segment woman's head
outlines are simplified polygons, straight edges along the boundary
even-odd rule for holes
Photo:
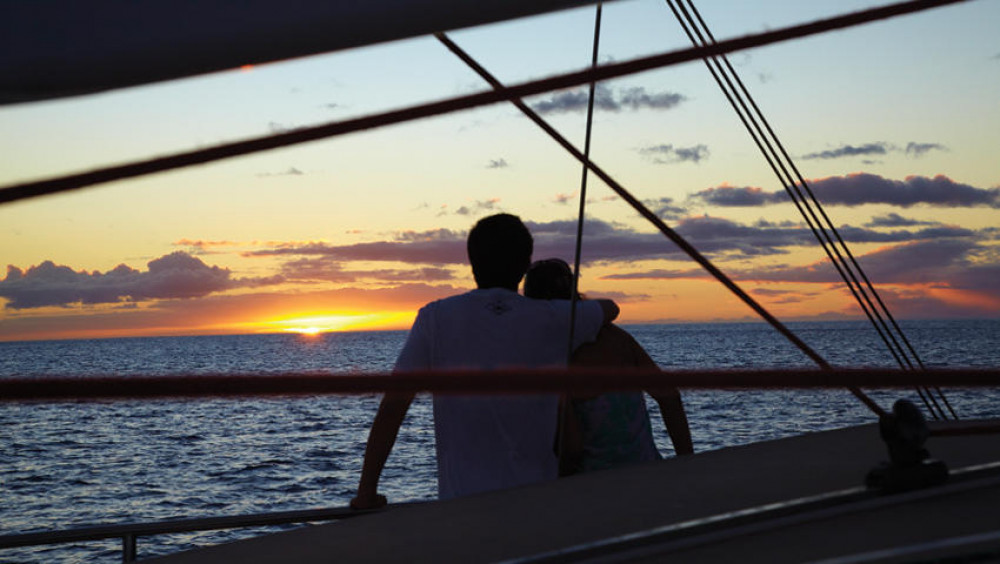
[[[572,270],[566,262],[557,258],[550,258],[532,263],[527,270],[524,286],[524,295],[531,298],[542,299],[571,299],[573,290],[573,275]]]

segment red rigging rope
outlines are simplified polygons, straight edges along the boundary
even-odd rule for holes
[[[669,239],[771,325],[823,369],[832,368],[820,355],[799,338],[682,237],[667,225],[655,214],[602,169],[590,160],[534,111],[519,99],[514,99],[510,101],[539,127],[576,158],[638,212],[655,226]],[[495,89],[502,89],[503,85],[491,74],[456,44],[441,32],[435,35],[447,47],[475,71]],[[848,389],[873,412],[881,417],[887,413],[858,388]]]
[[[0,378],[0,402],[47,401],[74,401],[137,398],[227,398],[275,396],[379,394],[385,392],[485,394],[586,392],[599,393],[620,390],[655,389],[659,387],[736,390],[803,389],[831,389],[858,386],[901,389],[919,385],[940,385],[968,388],[1000,388],[1000,369],[936,369],[914,372],[873,368],[856,369],[680,370],[665,371],[654,368],[593,368],[576,367],[569,369],[521,369],[478,371],[459,370],[453,371],[391,373],[342,373],[184,374],[157,376],[142,375],[10,377]]]
[[[44,180],[28,182],[0,188],[0,204],[69,191],[95,185],[249,154],[345,134],[482,106],[611,78],[618,77],[731,52],[780,42],[967,1],[963,0],[910,0],[894,4],[716,43],[708,46],[655,55],[529,82],[513,87],[423,104],[372,115],[300,129],[294,131],[225,144],[193,151]]]
[[[725,55],[704,59],[706,66],[813,233],[893,357],[903,369],[915,369],[912,362],[879,311],[851,268],[851,264],[867,284],[868,290],[875,298],[920,367],[924,368],[923,364],[845,242],[802,176],[747,88]],[[703,46],[715,42],[715,38],[695,6],[693,0],[688,0],[690,13],[681,0],[665,0],[694,46]],[[936,418],[948,418],[931,391],[917,388],[917,392],[930,413]],[[957,415],[939,388],[937,392],[954,419]],[[843,256],[827,229],[836,237],[851,263]],[[825,228],[813,208],[817,210],[826,222]],[[795,172],[796,178],[789,173],[788,168]],[[711,65],[710,60],[715,63],[718,71]],[[698,25],[704,30],[704,36]]]
[[[486,394],[509,393],[602,393],[625,390],[647,390],[659,387],[725,390],[824,389],[864,386],[883,388],[908,388],[914,385],[946,385],[969,388],[1000,388],[1000,369],[929,369],[918,372],[879,369],[769,370],[664,371],[646,368],[618,368],[610,378],[607,367],[542,370],[447,371],[382,374],[282,373],[256,374],[184,374],[163,376],[125,375],[84,377],[22,377],[0,378],[0,404],[11,402],[66,402],[125,400],[237,399],[251,397],[285,397],[331,395],[368,395],[388,392]],[[1000,429],[997,421],[964,421],[931,426],[932,435],[957,435],[997,433]]]

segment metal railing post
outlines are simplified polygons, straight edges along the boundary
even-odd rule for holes
[[[137,557],[137,536],[133,533],[125,533],[122,537],[122,561],[125,563],[130,563],[135,561]]]

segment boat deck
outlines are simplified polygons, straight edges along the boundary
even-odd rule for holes
[[[1000,461],[1000,440],[994,435],[932,437],[926,445],[933,458],[946,462],[954,474],[945,486],[895,495],[876,495],[861,488],[867,472],[888,456],[874,424],[724,449],[616,470],[592,473],[521,488],[446,501],[404,506],[336,523],[322,524],[150,560],[170,564],[217,562],[353,562],[658,561],[668,556],[686,562],[739,560],[743,562],[796,562],[840,558],[839,562],[906,560],[907,549],[926,555],[942,550],[1000,555],[1000,470],[961,473],[959,469]]]

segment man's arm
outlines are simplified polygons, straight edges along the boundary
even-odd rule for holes
[[[396,439],[403,420],[414,397],[414,393],[387,393],[382,400],[370,431],[365,453],[362,471],[357,494],[350,502],[350,506],[355,509],[369,509],[384,506],[387,502],[385,497],[377,493],[377,487],[382,471]]]
[[[647,391],[657,402],[667,430],[677,455],[693,454],[693,444],[685,411],[679,391],[675,388],[663,388],[652,391]]]

